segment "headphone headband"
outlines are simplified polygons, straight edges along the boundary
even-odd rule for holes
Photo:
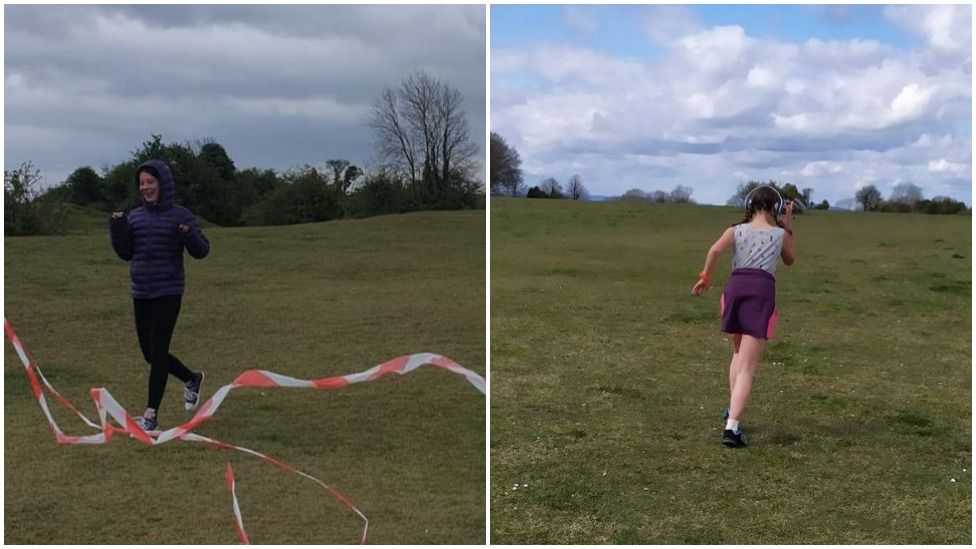
[[[777,197],[777,201],[775,205],[773,214],[776,215],[780,214],[784,208],[784,201],[782,195],[773,186],[767,185],[758,185],[749,192],[745,201],[745,207],[747,212],[752,202],[752,196],[759,188],[768,188],[773,190]]]

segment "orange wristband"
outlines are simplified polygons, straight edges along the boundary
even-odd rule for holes
[[[707,283],[711,281],[711,277],[704,271],[703,271],[699,274],[699,278]]]

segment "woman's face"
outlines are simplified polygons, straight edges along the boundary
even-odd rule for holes
[[[150,172],[142,171],[139,175],[139,191],[145,201],[145,202],[153,204],[157,202],[159,197],[159,182]]]

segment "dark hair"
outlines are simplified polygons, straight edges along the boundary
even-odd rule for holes
[[[747,198],[748,201],[745,214],[741,221],[732,225],[733,226],[751,221],[755,214],[760,211],[764,210],[772,214],[775,222],[777,226],[783,227],[777,216],[777,206],[781,199],[777,191],[768,186],[761,186],[754,189]]]
[[[160,180],[160,176],[156,168],[152,166],[141,166],[137,171],[135,175],[136,183],[138,187],[139,181],[139,174],[143,172],[147,172],[151,175],[158,181]]]

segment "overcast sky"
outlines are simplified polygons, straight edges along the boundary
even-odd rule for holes
[[[910,182],[922,187],[925,196],[947,195],[971,205],[972,153],[971,90],[971,6],[532,6],[498,5],[491,7],[491,128],[519,151],[529,186],[550,175],[564,182],[577,173],[593,195],[619,195],[631,188],[671,190],[679,184],[694,188],[693,198],[701,203],[724,204],[741,181],[772,179],[814,189],[814,201],[850,199],[859,187],[874,183],[886,198],[895,184]]]
[[[5,73],[5,169],[13,169],[29,159],[42,172],[46,185],[61,183],[72,170],[87,164],[97,169],[124,161],[152,134],[162,134],[165,142],[213,139],[223,145],[239,168],[255,167],[281,169],[309,164],[322,167],[327,159],[344,158],[362,167],[375,161],[372,135],[366,124],[371,105],[387,86],[393,87],[415,70],[424,70],[462,91],[470,132],[484,160],[485,108],[485,6],[276,6],[236,5],[184,6],[44,6],[8,5],[4,7]]]

